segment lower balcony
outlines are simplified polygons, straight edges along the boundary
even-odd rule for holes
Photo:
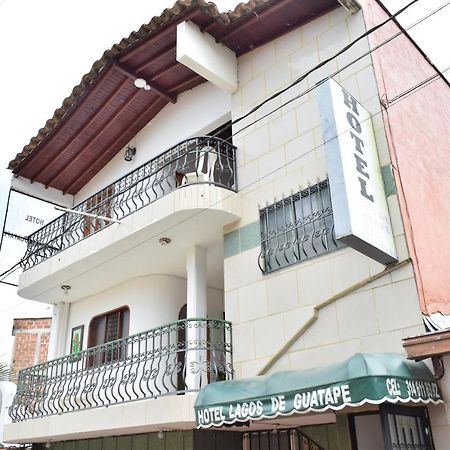
[[[17,393],[9,411],[13,424],[7,426],[4,437],[11,442],[35,442],[51,440],[56,436],[67,437],[73,433],[79,435],[73,427],[77,423],[81,423],[90,436],[108,434],[99,422],[91,421],[92,417],[100,417],[84,410],[104,411],[101,415],[113,425],[116,434],[122,428],[116,423],[124,413],[122,409],[113,410],[118,406],[135,402],[132,412],[140,411],[138,404],[150,399],[157,399],[146,406],[152,414],[133,418],[140,425],[140,430],[169,428],[167,410],[173,408],[187,410],[187,416],[194,418],[192,406],[193,397],[185,394],[198,392],[205,384],[233,378],[232,357],[232,331],[230,322],[214,319],[184,319],[153,329],[22,370],[19,374]],[[164,397],[168,399],[178,397],[176,402],[157,403]],[[48,422],[53,416],[58,422],[57,426]],[[176,410],[168,414],[176,421]],[[193,422],[184,427],[195,427]],[[67,415],[67,422],[62,420]],[[183,403],[183,398],[189,401]]]

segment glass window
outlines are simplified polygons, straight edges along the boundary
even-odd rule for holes
[[[343,246],[339,241],[335,240],[333,216],[328,180],[319,183],[279,201],[260,210],[261,241],[260,267],[263,273],[268,273],[298,262],[323,254]]]

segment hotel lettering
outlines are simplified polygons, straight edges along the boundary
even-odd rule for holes
[[[367,191],[367,181],[370,177],[366,169],[368,164],[364,158],[364,142],[361,138],[362,127],[360,122],[358,119],[359,114],[357,101],[346,91],[342,90],[345,105],[351,110],[346,113],[347,120],[352,129],[350,135],[354,142],[354,154],[356,165],[356,169],[359,174],[358,180],[361,188],[360,192],[363,197],[372,202],[374,201],[373,195],[369,194]]]

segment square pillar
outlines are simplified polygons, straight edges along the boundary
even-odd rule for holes
[[[207,299],[206,250],[197,246],[193,246],[187,253],[186,260],[187,282],[187,309],[186,334],[186,379],[187,391],[197,391],[208,382],[209,367],[207,357],[207,341],[208,335],[207,330],[208,322],[203,321],[189,321],[190,318],[206,318],[207,312]]]
[[[54,304],[50,335],[48,353],[48,360],[55,359],[64,356],[69,353],[70,350],[66,348],[68,329],[69,314],[70,308],[70,303],[66,302]]]

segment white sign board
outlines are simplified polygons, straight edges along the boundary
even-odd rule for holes
[[[21,193],[16,191],[11,191],[9,197],[9,204],[7,204],[8,195],[3,195],[4,201],[0,200],[0,210],[4,224],[0,247],[0,274],[14,266],[24,257],[27,247],[27,240],[28,236],[47,224],[63,213],[55,210],[53,204]],[[17,284],[19,275],[21,271],[19,266],[12,274],[7,276],[4,281]]]
[[[336,82],[331,79],[319,86],[319,100],[322,128],[324,140],[334,218],[336,239],[383,264],[387,264],[397,261],[396,252],[380,168],[370,113]]]

